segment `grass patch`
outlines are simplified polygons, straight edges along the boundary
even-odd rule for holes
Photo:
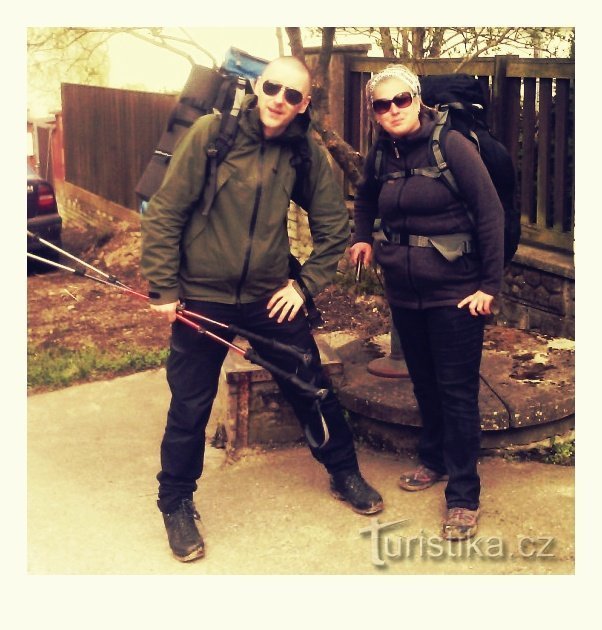
[[[565,442],[554,442],[549,450],[543,457],[542,461],[553,464],[574,466],[575,462],[575,439]]]
[[[160,367],[164,365],[169,349],[151,350],[127,346],[116,346],[109,351],[93,346],[86,346],[79,349],[60,348],[28,350],[27,380],[28,390],[39,389],[58,389],[78,382],[95,380]]]
[[[550,445],[543,446],[539,446],[522,451],[518,451],[504,454],[504,458],[509,461],[536,461],[542,463],[565,466],[575,466],[575,439],[563,441],[553,438]]]

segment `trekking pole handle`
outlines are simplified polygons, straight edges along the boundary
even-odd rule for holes
[[[226,324],[222,322],[211,319],[197,312],[187,310],[183,304],[176,309],[182,315],[203,321],[228,330],[248,340],[264,344],[274,349],[293,356],[305,367],[310,367],[312,359],[312,353],[296,346],[284,344],[275,340],[267,338],[261,335],[250,332],[234,324]]]
[[[280,378],[290,383],[305,393],[317,399],[322,400],[327,396],[329,390],[322,388],[317,388],[302,380],[297,376],[286,371],[276,366],[264,359],[256,352],[252,349],[248,349],[244,354],[244,358],[259,366],[263,367],[275,376]]]
[[[275,340],[264,338],[266,337],[252,333],[233,324],[229,324],[228,327],[231,331],[251,341],[256,341],[261,343],[265,343],[274,349],[293,356],[300,361],[303,366],[308,368],[311,363],[312,357],[311,352],[306,352],[296,346],[283,344]]]

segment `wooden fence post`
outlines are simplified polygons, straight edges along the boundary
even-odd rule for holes
[[[518,59],[518,55],[500,55],[495,57],[494,64],[494,71],[492,87],[492,94],[491,105],[493,110],[492,131],[496,137],[506,144],[508,137],[506,132],[508,98],[507,88],[506,73],[507,67],[510,60]]]

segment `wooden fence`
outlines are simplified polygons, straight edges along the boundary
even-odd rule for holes
[[[137,182],[153,152],[177,99],[177,95],[161,94],[63,83],[62,91],[63,138],[65,159],[65,178],[68,182],[130,209],[137,210],[139,201],[136,197],[135,190]]]
[[[574,197],[574,61],[567,60],[520,59],[514,55],[476,60],[466,64],[461,71],[478,77],[489,98],[489,123],[494,133],[510,151],[517,172],[517,204],[521,209],[523,229],[522,242],[542,244],[569,253],[573,252]],[[366,111],[364,87],[371,76],[391,63],[400,63],[395,59],[348,57],[346,61],[347,83],[345,117],[345,139],[365,156],[373,137],[373,128]],[[407,64],[419,75],[445,74],[454,72],[462,60],[426,59]]]

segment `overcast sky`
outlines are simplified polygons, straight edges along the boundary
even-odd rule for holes
[[[190,70],[190,65],[187,60],[171,52],[146,43],[127,35],[120,35],[112,38],[109,46],[111,67],[109,77],[110,87],[124,87],[141,85],[150,90],[179,90],[185,82]],[[186,28],[196,41],[213,55],[218,65],[223,62],[226,51],[231,47],[239,48],[257,57],[268,59],[278,56],[278,45],[275,27],[227,28],[211,27],[209,28]],[[211,66],[211,59],[200,52],[194,52],[194,58],[198,64]]]
[[[146,43],[124,34],[112,38],[109,45],[110,61],[109,86],[117,88],[142,87],[151,91],[173,90],[178,91],[186,81],[190,70],[188,61],[171,52]],[[256,57],[269,60],[278,56],[279,52],[275,26],[217,27],[199,28],[186,27],[186,31],[202,46],[208,50],[219,65],[223,62],[227,50],[231,47],[241,49]],[[194,51],[195,61],[202,65],[211,65],[211,58],[199,51]],[[304,45],[309,46],[319,44],[319,37],[312,41],[304,31]],[[287,33],[283,32],[284,54],[290,54]],[[346,38],[346,43],[351,43],[351,38]]]

